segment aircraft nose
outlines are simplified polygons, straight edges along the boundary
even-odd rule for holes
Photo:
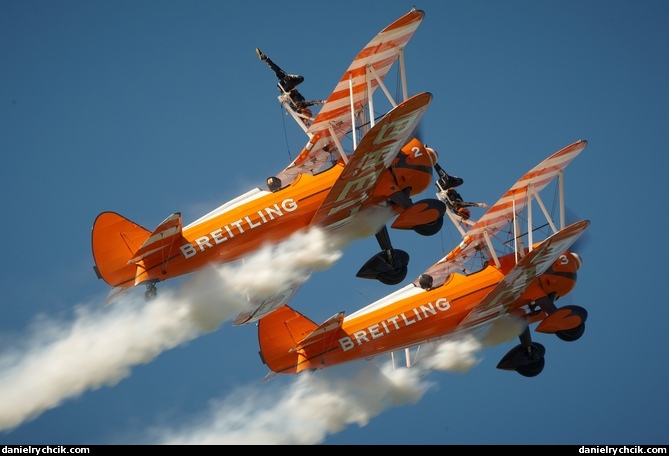
[[[571,255],[576,265],[576,270],[580,269],[580,268],[582,264],[582,260],[581,256],[574,252],[570,252]]]
[[[433,149],[429,147],[425,147],[425,149],[429,157],[431,162],[431,166],[434,166],[438,161],[438,153]]]

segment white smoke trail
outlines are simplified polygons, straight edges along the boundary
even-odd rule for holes
[[[435,347],[429,347],[428,353],[421,362],[430,369],[463,373],[467,372],[480,363],[476,355],[484,349],[517,338],[527,324],[524,320],[506,314],[500,318],[494,320],[491,324],[471,333],[444,338]]]
[[[114,385],[130,375],[132,366],[151,362],[159,354],[218,328],[248,306],[248,295],[253,293],[260,296],[281,290],[289,282],[298,279],[306,280],[313,269],[325,269],[333,265],[341,256],[318,230],[311,230],[274,247],[268,246],[249,258],[245,268],[238,264],[208,269],[193,275],[181,290],[161,289],[157,299],[147,303],[140,299],[127,297],[104,308],[99,305],[75,307],[75,321],[67,322],[42,317],[29,333],[0,355],[0,430],[12,429],[71,398],[76,397],[86,391]]]
[[[305,280],[312,270],[328,269],[342,254],[335,249],[347,245],[348,239],[324,236],[320,231],[312,230],[277,246],[265,248],[239,265],[212,268],[194,275],[178,290],[161,289],[157,299],[147,303],[141,299],[129,297],[110,306],[78,306],[71,323],[41,317],[23,341],[0,356],[0,430],[12,429],[86,391],[114,385],[130,375],[133,366],[150,362],[161,353],[218,328],[248,306],[247,295],[253,293],[257,296],[270,295],[295,280]],[[465,372],[477,364],[476,353],[484,347],[518,334],[521,330],[512,325],[496,336],[490,330],[484,343],[467,338],[444,341],[433,353],[411,368],[391,369],[388,365],[378,369],[371,363],[363,363],[366,368],[353,374],[337,375],[340,366],[310,375],[306,372],[297,376],[289,385],[277,392],[277,381],[235,392],[223,400],[216,401],[206,416],[179,430],[152,429],[147,432],[155,443],[321,443],[326,436],[340,431],[350,424],[364,425],[388,408],[418,402],[432,385],[424,379],[432,369]]]
[[[327,436],[341,431],[349,424],[365,425],[373,418],[390,407],[419,402],[431,384],[419,378],[419,370],[403,369],[393,370],[387,365],[379,369],[372,363],[367,363],[363,369],[340,366],[313,373],[305,372],[296,376],[293,382],[286,386],[273,385],[274,380],[264,384],[266,389],[258,387],[240,389],[229,395],[227,399],[214,401],[209,410],[190,424],[177,429],[169,428],[153,429],[148,432],[150,443],[165,444],[204,444],[320,444]]]
[[[445,340],[425,349],[418,362],[409,367],[394,367],[390,361],[379,368],[374,362],[363,361],[324,369],[313,373],[307,371],[289,378],[293,381],[287,385],[276,385],[271,382],[285,379],[283,375],[263,385],[238,389],[225,398],[212,401],[211,408],[188,424],[177,428],[173,426],[155,427],[146,432],[149,444],[204,444],[320,444],[327,436],[341,431],[351,424],[363,426],[389,408],[418,403],[434,384],[426,379],[432,371],[437,370],[465,373],[478,364],[476,356],[485,345],[469,334]]]

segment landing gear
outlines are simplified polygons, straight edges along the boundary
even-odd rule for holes
[[[405,251],[393,248],[390,241],[387,227],[384,226],[376,235],[377,240],[382,251],[374,256],[363,265],[356,275],[357,277],[369,279],[375,279],[387,285],[396,285],[403,281],[406,277],[408,270],[409,254]]]
[[[560,339],[569,342],[577,340],[584,334],[585,329],[585,325],[588,315],[587,311],[582,307],[574,305],[566,305],[559,308],[554,305],[555,294],[553,293],[537,301],[537,305],[548,314],[537,327],[536,332],[553,333]]]
[[[413,228],[414,231],[420,235],[425,236],[431,236],[438,233],[441,229],[443,225],[443,215],[433,222],[421,225],[418,225]]]
[[[399,267],[386,272],[379,273],[377,280],[384,284],[389,285],[396,285],[402,282],[406,277],[408,273],[408,267],[405,263],[404,266]],[[397,262],[397,257],[399,253],[395,252],[395,257],[394,262],[398,263]],[[408,253],[406,256],[406,262],[408,262]],[[402,253],[406,253],[407,252],[398,251]]]
[[[150,301],[156,299],[157,295],[157,289],[155,285],[155,282],[150,282],[146,284],[145,299],[145,301]]]
[[[559,308],[554,305],[556,293],[552,293],[537,300],[532,308],[533,314],[538,313],[537,306],[547,315],[536,328],[536,332],[553,333],[561,340],[571,342],[579,339],[585,331],[585,322],[588,315],[586,310],[580,306],[568,305]],[[532,341],[528,325],[519,337],[521,343],[508,352],[496,367],[506,370],[513,370],[526,377],[533,377],[542,372],[545,364],[545,348],[540,344]]]
[[[520,375],[527,377],[535,377],[541,373],[545,365],[545,358],[541,357],[541,358],[534,362],[532,362],[526,365],[519,366],[516,370]]]
[[[545,363],[545,348],[542,344],[532,341],[529,327],[528,325],[519,337],[521,343],[508,352],[497,365],[497,368],[504,370],[514,370],[524,377],[534,377],[540,374],[543,370]]]
[[[424,236],[431,236],[437,234],[443,226],[443,220],[446,210],[446,204],[440,200],[430,198],[421,200],[414,203],[409,196],[409,189],[408,188],[403,191],[399,191],[390,196],[390,200],[403,209],[402,213],[398,216],[391,226],[395,229],[413,230],[417,233]]]
[[[573,329],[556,331],[555,334],[558,338],[564,341],[571,342],[577,340],[584,334],[585,328],[585,323],[583,322]]]

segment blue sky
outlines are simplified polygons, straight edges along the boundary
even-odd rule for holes
[[[280,2],[166,1],[4,1],[0,3],[0,128],[3,260],[0,268],[0,395],[0,444],[255,443],[354,444],[666,444],[669,425],[667,302],[662,272],[667,251],[662,229],[668,221],[664,201],[669,112],[668,5],[660,1],[631,2],[429,1],[414,5],[427,15],[406,49],[410,93],[431,92],[434,98],[420,125],[425,142],[439,152],[441,166],[466,180],[461,192],[467,199],[494,203],[521,175],[550,154],[582,138],[589,146],[567,169],[567,199],[572,212],[592,221],[577,287],[567,299],[590,312],[584,337],[570,344],[536,332],[533,338],[547,347],[546,367],[539,377],[527,378],[494,368],[515,341],[476,353],[477,364],[465,372],[436,371],[405,383],[411,391],[384,390],[365,374],[386,360],[363,361],[309,376],[282,376],[261,384],[268,370],[259,360],[255,325],[232,327],[229,321],[194,335],[179,324],[180,313],[149,313],[139,298],[122,308],[101,306],[109,287],[94,276],[90,229],[100,211],[114,210],[151,229],[171,213],[181,210],[186,224],[228,200],[257,186],[286,166],[305,144],[306,137],[280,109],[273,73],[255,56],[257,46],[288,71],[306,76],[301,91],[307,98],[326,98],[354,56],[379,31],[412,8],[412,1],[297,2],[289,7]],[[397,288],[355,278],[355,272],[378,248],[372,238],[350,246],[330,269],[314,273],[291,304],[318,323],[343,309],[349,314]],[[438,236],[424,238],[412,233],[391,233],[394,245],[412,254],[407,284],[454,246],[457,234],[446,226]],[[163,284],[159,290],[188,289],[186,279]]]

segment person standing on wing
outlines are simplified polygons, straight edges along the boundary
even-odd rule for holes
[[[278,85],[279,89],[284,93],[288,93],[298,85],[304,81],[304,76],[293,74],[288,74],[257,48],[256,47],[256,52],[261,61],[265,61],[270,68],[274,71],[279,80]]]
[[[295,109],[301,116],[307,126],[313,115],[311,110],[307,107],[325,103],[322,101],[307,101],[295,87],[304,81],[304,77],[300,75],[292,74],[287,73],[256,47],[256,53],[261,61],[265,61],[270,68],[274,71],[279,81],[277,85],[281,92],[288,95]]]

